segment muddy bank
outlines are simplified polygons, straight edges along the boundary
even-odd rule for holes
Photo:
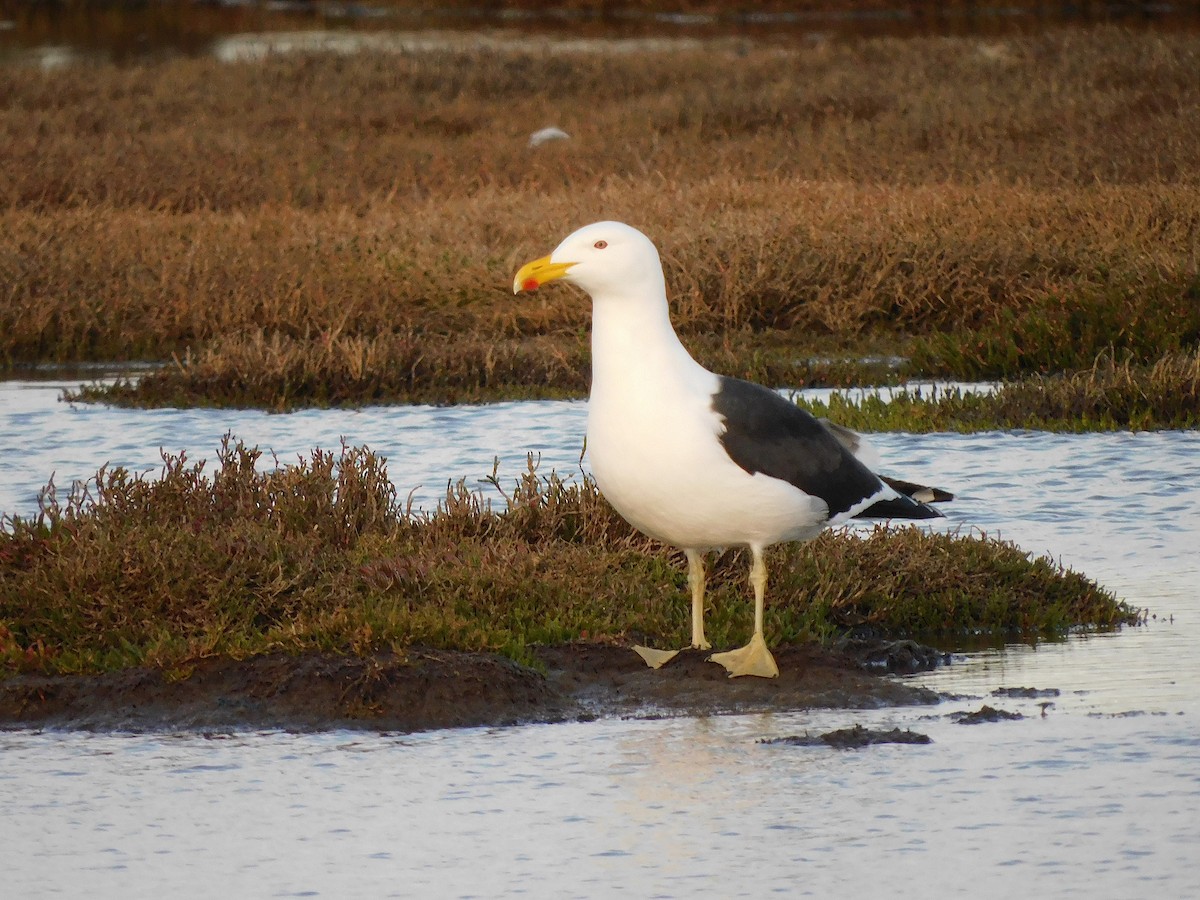
[[[692,715],[811,708],[864,708],[937,702],[936,694],[878,675],[890,668],[905,670],[936,658],[936,653],[904,643],[846,645],[835,652],[814,646],[785,647],[775,652],[782,673],[780,679],[730,679],[698,651],[685,652],[660,671],[649,670],[629,648],[581,643],[538,650],[544,673],[491,654],[422,650],[364,658],[312,654],[301,656],[267,655],[244,660],[206,659],[185,670],[132,669],[100,676],[19,675],[0,683],[0,727],[40,727],[105,730],[152,730],[258,728],[309,730],[348,728],[409,732],[439,728],[582,720],[606,716]]]

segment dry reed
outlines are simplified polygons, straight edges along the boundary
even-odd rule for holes
[[[719,40],[697,50],[631,54],[555,52],[555,44],[514,41],[510,48],[443,51],[283,57],[248,64],[184,59],[128,69],[82,66],[49,73],[8,69],[6,99],[0,111],[0,169],[9,174],[0,190],[0,206],[34,209],[103,204],[175,211],[248,209],[268,204],[308,209],[358,206],[372,199],[468,198],[483,188],[522,189],[543,194],[588,191],[613,178],[689,183],[732,172],[790,179],[898,184],[1001,181],[1043,187],[1105,183],[1196,183],[1200,177],[1194,135],[1200,100],[1200,46],[1195,35],[1152,34],[1098,27],[1003,40],[964,38],[880,39],[785,48]],[[525,145],[529,132],[551,122],[574,135],[567,145],[532,154]]]
[[[745,328],[815,333],[835,341],[874,330],[915,332],[984,325],[1040,298],[1092,292],[1113,284],[1153,285],[1196,267],[1200,186],[1106,186],[1038,191],[1005,185],[893,187],[729,178],[664,192],[659,184],[613,184],[581,198],[487,191],[468,201],[373,207],[362,212],[274,210],[229,214],[189,214],[105,209],[0,212],[0,282],[7,286],[0,324],[8,360],[159,357],[220,336],[258,328],[311,339],[326,334],[372,335],[390,331],[508,337],[586,330],[590,312],[584,298],[562,289],[513,298],[508,285],[519,262],[548,251],[571,227],[606,215],[635,222],[656,239],[664,257],[678,327],[684,334]],[[537,210],[536,221],[514,211]]]
[[[238,65],[185,59],[133,68],[82,67],[47,73],[8,68],[0,115],[0,365],[56,360],[165,358],[189,350],[233,372],[252,338],[314,343],[306,357],[320,359],[322,342],[405,344],[431,360],[460,338],[469,356],[489,342],[515,365],[498,391],[578,391],[577,355],[589,312],[579,295],[562,290],[513,299],[506,290],[514,267],[587,220],[618,217],[640,226],[660,243],[680,331],[725,354],[739,374],[773,371],[753,360],[754,336],[797,357],[860,348],[885,336],[902,349],[906,336],[1009,327],[1005,317],[1060,297],[1088,299],[1112,290],[1147,292],[1196,277],[1200,226],[1200,37],[1095,28],[1000,40],[967,38],[883,39],[786,47],[724,40],[694,50],[638,53],[568,52],[554,44],[398,53],[282,57]],[[528,132],[554,122],[572,134],[571,140],[529,149]],[[452,378],[419,386],[426,396],[458,397]],[[479,383],[486,366],[470,362],[466,382]],[[926,355],[931,368],[951,365],[943,352]],[[264,402],[254,397],[217,396],[211,402]]]

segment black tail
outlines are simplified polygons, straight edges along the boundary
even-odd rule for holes
[[[881,480],[899,493],[900,497],[879,501],[859,514],[854,518],[875,519],[899,518],[904,519],[923,519],[943,517],[942,513],[927,504],[934,502],[942,502],[952,500],[953,494],[938,488],[929,487],[884,476],[878,476]]]
[[[853,518],[866,519],[925,519],[943,517],[943,514],[931,506],[913,499],[902,493],[899,497],[879,501],[858,514]]]
[[[925,504],[954,500],[954,494],[938,488],[926,486],[882,475],[876,476],[903,496],[899,498],[878,502],[859,514],[854,518],[899,518],[918,519],[942,517],[941,513]],[[863,446],[862,436],[852,430],[821,417],[820,422],[831,435],[847,450],[857,458]]]
[[[920,485],[886,476],[880,475],[879,478],[898,492],[921,503],[947,502],[955,499],[953,494],[939,488]]]

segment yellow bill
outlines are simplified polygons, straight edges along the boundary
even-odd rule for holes
[[[575,263],[571,262],[564,262],[560,263],[552,262],[550,256],[546,256],[527,263],[519,269],[514,278],[513,287],[514,295],[523,291],[534,291],[542,285],[548,282],[561,279]]]

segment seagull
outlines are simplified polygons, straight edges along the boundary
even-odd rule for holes
[[[717,548],[748,547],[751,554],[750,580],[755,597],[754,632],[747,646],[709,656],[732,676],[777,677],[779,670],[764,638],[764,601],[767,579],[764,551],[774,543],[813,540],[823,528],[857,518],[927,519],[942,515],[927,502],[952,499],[945,491],[876,476],[855,454],[865,447],[854,432],[820,420],[765,386],[711,372],[696,362],[678,339],[670,320],[665,280],[658,251],[650,239],[630,225],[606,220],[586,226],[567,236],[551,254],[523,265],[514,277],[513,292],[532,291],[559,280],[580,287],[593,300],[592,381],[588,406],[586,449],[598,489],[619,514],[641,532],[685,551],[692,604],[692,649],[711,650],[704,632],[705,552]],[[657,669],[680,652],[634,647],[648,665]]]

